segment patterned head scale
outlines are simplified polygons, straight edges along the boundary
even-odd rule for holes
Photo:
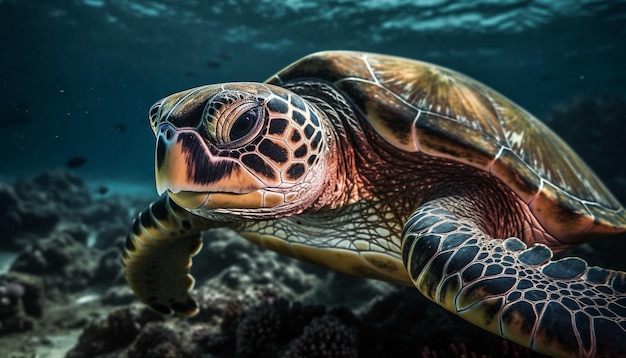
[[[155,165],[156,169],[157,186],[159,193],[167,192],[179,205],[200,215],[211,217],[213,208],[233,212],[243,208],[243,214],[256,215],[249,209],[272,208],[284,208],[285,212],[293,211],[294,206],[304,206],[312,200],[311,188],[316,188],[323,178],[325,145],[320,112],[312,105],[297,95],[279,87],[256,83],[237,83],[204,86],[177,93],[160,100],[150,109],[150,121],[157,138]]]

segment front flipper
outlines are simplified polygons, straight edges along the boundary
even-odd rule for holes
[[[500,336],[528,347],[538,352],[557,357],[611,357],[626,356],[626,273],[588,266],[584,260],[577,258],[566,258],[551,262],[552,252],[546,245],[536,244],[529,248],[517,238],[501,240],[491,238],[472,221],[456,215],[461,201],[457,196],[432,200],[418,208],[407,222],[403,235],[403,259],[413,283],[426,297],[472,323]]]
[[[174,313],[188,316],[195,315],[198,311],[198,304],[189,293],[195,282],[189,271],[191,264],[191,259],[202,247],[200,232],[211,227],[209,221],[191,214],[172,201],[168,196],[164,195],[139,214],[126,241],[126,246],[123,258],[124,273],[129,284],[139,299],[157,312],[168,315]]]

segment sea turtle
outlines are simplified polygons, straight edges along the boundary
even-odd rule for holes
[[[225,226],[260,246],[342,272],[414,286],[429,299],[478,326],[536,351],[555,356],[614,356],[626,353],[626,273],[586,265],[584,260],[572,257],[552,261],[553,254],[591,239],[626,231],[626,211],[594,174],[561,139],[537,119],[489,87],[450,69],[402,58],[361,52],[330,51],[311,54],[292,64],[263,83],[223,83],[194,88],[165,97],[150,108],[149,119],[156,138],[155,170],[158,192],[163,195],[137,217],[127,240],[123,261],[126,278],[140,300],[162,314],[194,315],[199,306],[189,293],[195,281],[189,274],[191,258],[201,247],[200,231]]]

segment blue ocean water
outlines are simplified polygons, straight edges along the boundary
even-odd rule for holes
[[[293,61],[311,52],[329,49],[363,50],[403,56],[437,63],[467,74],[493,87],[542,119],[555,104],[583,94],[626,95],[626,1],[602,1],[552,0],[532,1],[356,0],[317,1],[302,0],[278,1],[268,0],[220,1],[114,0],[30,1],[0,0],[1,85],[0,90],[0,153],[0,178],[22,177],[47,169],[64,166],[68,159],[80,156],[86,159],[85,164],[76,170],[81,176],[98,180],[120,180],[152,185],[154,140],[147,121],[147,110],[153,102],[172,92],[204,84],[228,81],[262,81]],[[621,165],[620,158],[616,156],[601,163],[590,163],[592,167]]]

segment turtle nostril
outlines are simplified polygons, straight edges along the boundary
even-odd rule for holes
[[[162,127],[160,130],[161,134],[164,135],[166,140],[171,140],[173,136],[173,132],[171,128],[167,127]]]

